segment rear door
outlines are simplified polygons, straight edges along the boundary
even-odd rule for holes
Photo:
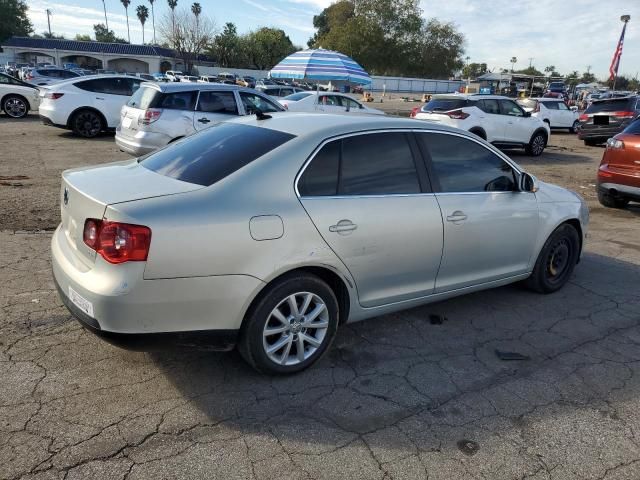
[[[196,131],[202,130],[239,115],[238,102],[234,91],[229,91],[201,90],[198,97],[193,125]]]
[[[345,109],[342,105],[340,97],[335,95],[329,94],[322,94],[318,96],[318,102],[316,106],[316,110],[321,111],[327,113],[343,113]]]
[[[424,163],[416,161],[417,150],[411,132],[368,132],[328,142],[320,148],[299,177],[297,189],[301,202],[323,238],[345,265],[355,280],[360,303],[366,308],[425,296],[433,292],[442,251],[442,219],[439,206],[429,186]]]
[[[518,191],[518,177],[513,167],[497,154],[478,141],[449,133],[417,133],[420,144],[429,160],[431,178],[444,221],[444,244],[442,261],[436,283],[436,293],[458,289],[511,277],[527,272],[538,237],[538,207],[535,193]]]

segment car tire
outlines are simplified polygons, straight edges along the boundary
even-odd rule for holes
[[[590,140],[584,140],[584,145],[587,146],[596,146],[600,143],[598,141]]]
[[[602,191],[598,191],[598,199],[601,205],[608,208],[623,209],[628,205],[629,201],[623,198],[619,198],[612,195],[608,193]]]
[[[105,126],[104,122],[100,114],[95,111],[86,109],[74,113],[71,123],[72,131],[76,134],[85,138],[95,138],[100,132],[104,130]]]
[[[484,140],[486,140],[486,135],[482,129],[478,128],[473,128],[469,130],[469,132],[475,135]]]
[[[558,227],[548,238],[538,256],[532,273],[529,278],[525,280],[525,284],[529,289],[545,294],[555,292],[564,286],[569,279],[579,258],[580,244],[580,238],[576,228],[566,223]]]
[[[580,122],[581,121],[577,120],[573,123],[572,127],[569,128],[569,132],[572,133],[576,134],[577,133],[580,126]]]
[[[338,301],[332,289],[320,278],[309,274],[292,274],[283,277],[267,287],[247,313],[240,335],[239,351],[248,364],[261,373],[279,375],[296,373],[307,368],[320,359],[330,346],[337,330],[339,315]],[[314,318],[306,319],[311,314],[315,314]]]
[[[9,117],[17,119],[24,118],[28,114],[29,110],[29,105],[27,101],[22,97],[18,95],[8,95],[3,99],[2,109]]]
[[[539,131],[534,133],[530,140],[529,144],[525,147],[525,151],[528,155],[536,157],[542,154],[547,144],[547,136],[543,131]]]

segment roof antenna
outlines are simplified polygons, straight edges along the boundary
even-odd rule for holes
[[[272,118],[271,116],[266,114],[262,112],[262,110],[256,107],[254,107],[255,112],[256,114],[257,120],[266,120]]]

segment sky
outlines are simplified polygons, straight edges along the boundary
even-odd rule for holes
[[[640,0],[538,0],[529,3],[510,0],[421,0],[424,17],[453,22],[466,37],[465,50],[470,62],[485,63],[494,71],[510,67],[509,61],[514,55],[518,60],[514,69],[526,68],[531,63],[540,70],[553,64],[560,73],[583,72],[590,66],[590,71],[600,78],[608,77],[608,68],[622,28],[621,14],[631,15],[625,39],[625,46],[618,74],[634,77],[640,72]],[[314,31],[312,21],[314,16],[331,4],[333,0],[199,0],[204,14],[211,18],[220,30],[226,21],[235,23],[240,34],[265,26],[282,28],[296,45],[304,46]],[[29,14],[37,33],[47,30],[46,8],[52,9],[52,31],[73,39],[77,33],[93,35],[93,23],[105,23],[102,0],[27,0]],[[119,0],[105,0],[109,25],[119,37],[127,38],[125,11]],[[150,7],[148,1],[133,0],[129,8],[129,18],[132,43],[142,42],[142,30],[135,14],[135,7],[141,3]],[[156,24],[169,12],[166,0],[156,0],[154,4]],[[152,40],[151,17],[145,25],[145,40]],[[189,8],[192,2],[188,0],[178,0],[178,8]]]

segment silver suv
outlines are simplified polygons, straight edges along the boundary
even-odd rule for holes
[[[62,81],[81,76],[80,74],[69,70],[54,68],[35,68],[26,73],[24,80],[26,81],[39,86],[44,86],[54,84]]]
[[[121,110],[120,124],[116,130],[115,140],[120,149],[136,156],[148,153],[177,140],[239,115],[248,115],[260,112],[265,113],[285,110],[276,101],[252,89],[237,86],[211,83],[143,83]]]

